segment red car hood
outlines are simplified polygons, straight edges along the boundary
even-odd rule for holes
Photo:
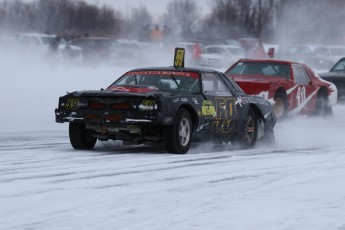
[[[284,85],[283,82],[288,80],[280,77],[269,76],[265,75],[231,75],[231,76],[234,80],[240,86],[244,92],[250,95],[258,95],[262,96],[263,94],[267,94],[267,98],[269,98],[273,96],[269,94],[272,83],[275,84],[280,85]]]
[[[249,82],[258,83],[269,83],[281,81],[287,79],[280,78],[282,77],[277,77],[265,75],[229,75],[238,83],[251,83]]]

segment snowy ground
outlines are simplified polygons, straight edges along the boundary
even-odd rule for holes
[[[70,146],[67,133],[67,125],[54,123],[54,112],[58,97],[68,91],[84,89],[98,89],[107,86],[128,68],[112,68],[105,66],[96,68],[58,67],[27,64],[18,66],[16,62],[5,62],[1,59],[2,81],[0,85],[0,102],[2,106],[0,117],[0,229],[151,229],[256,229],[275,230],[280,229],[345,230],[345,144],[343,131],[345,124],[345,104],[334,107],[334,117],[329,119],[296,117],[278,124],[276,128],[276,145],[271,147],[261,146],[251,150],[232,150],[230,145],[195,145],[185,156],[166,154],[161,147],[144,146],[126,147],[117,142],[98,142],[94,151],[75,151]]]

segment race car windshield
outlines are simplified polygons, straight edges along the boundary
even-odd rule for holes
[[[281,63],[277,63],[255,62],[239,62],[236,66],[227,71],[226,74],[247,75],[259,75],[274,76],[284,78],[290,78],[290,68],[288,64]]]
[[[343,60],[342,60],[335,64],[335,66],[333,66],[333,68],[329,71],[332,72],[345,72],[345,59]]]
[[[165,74],[151,74],[140,73],[136,74],[128,74],[124,76],[110,86],[110,87],[115,86],[141,86],[145,87],[149,86],[153,86],[157,88],[161,91],[172,92],[183,92],[196,93],[200,92],[200,86],[199,79],[193,76],[176,75],[172,74],[169,75]]]

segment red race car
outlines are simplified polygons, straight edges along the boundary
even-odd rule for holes
[[[332,114],[332,106],[336,104],[337,98],[337,89],[335,85],[322,79],[317,75],[307,66],[303,64],[287,61],[274,60],[270,59],[266,60],[261,60],[241,59],[232,65],[225,73],[229,77],[233,78],[246,93],[250,95],[258,95],[263,97],[271,102],[273,106],[273,111],[278,119],[282,118],[289,114],[291,115],[300,114],[317,115],[326,116]]]

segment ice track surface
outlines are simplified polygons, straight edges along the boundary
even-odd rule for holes
[[[94,151],[75,151],[70,146],[66,130],[55,132],[6,132],[0,134],[0,229],[249,229],[332,229],[345,230],[345,145],[343,132],[345,106],[336,106],[334,110],[334,117],[329,119],[297,117],[278,124],[276,128],[276,146],[259,146],[251,150],[233,150],[230,145],[194,145],[187,155],[166,154],[161,146],[123,146],[121,142],[98,142]]]
[[[0,64],[3,80],[0,86],[0,103],[2,107],[0,114],[0,230],[80,230],[137,229],[143,230],[164,229],[188,230],[192,229],[277,230],[345,230],[345,140],[344,136],[345,116],[345,104],[334,107],[334,117],[329,119],[297,117],[278,124],[276,128],[276,146],[259,146],[251,150],[233,150],[230,145],[194,145],[187,155],[166,154],[163,147],[143,146],[127,147],[118,142],[98,142],[94,151],[74,151],[69,143],[67,124],[55,124],[54,113],[59,97],[68,91],[105,88],[130,68],[99,67],[55,67],[41,61],[27,64],[29,58],[24,59],[22,63],[18,63],[18,55],[0,56]]]

